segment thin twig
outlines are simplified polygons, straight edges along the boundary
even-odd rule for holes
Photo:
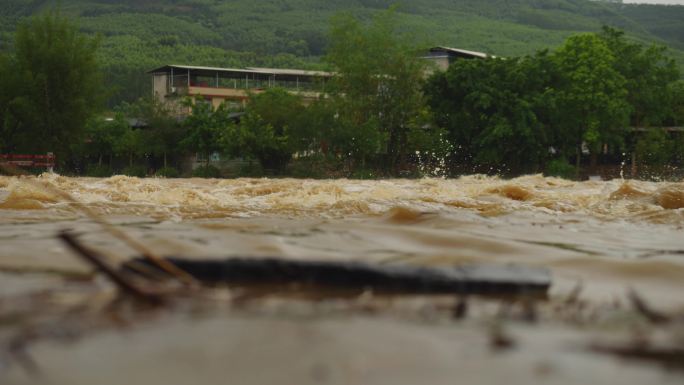
[[[103,273],[117,285],[122,291],[127,293],[138,299],[155,304],[160,302],[160,297],[154,294],[145,291],[139,288],[132,282],[113,268],[106,264],[98,254],[92,250],[84,246],[77,241],[75,236],[65,230],[59,234],[59,238],[61,239],[79,255]]]

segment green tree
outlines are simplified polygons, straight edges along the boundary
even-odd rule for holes
[[[628,41],[623,31],[604,26],[602,32],[598,35],[607,45],[614,55],[613,67],[625,78],[625,87],[627,91],[627,100],[631,107],[631,113],[630,124],[636,127],[645,127],[661,125],[672,113],[674,94],[669,85],[680,78],[680,73],[673,58],[667,57],[667,47],[653,45],[649,47],[645,47],[641,44]]]
[[[13,118],[9,103],[13,97],[12,93],[16,86],[16,77],[9,56],[0,51],[0,73],[4,74],[0,78],[0,153],[9,152],[13,151],[11,138],[17,130],[15,126],[16,122]]]
[[[89,157],[96,157],[98,166],[102,166],[104,157],[108,157],[108,166],[112,168],[112,158],[117,155],[116,150],[118,149],[121,138],[125,136],[126,132],[130,130],[128,123],[121,114],[117,114],[114,118],[106,119],[98,116],[90,119],[86,124],[84,141],[77,152]]]
[[[671,84],[670,85],[670,90],[672,97],[672,121],[674,125],[684,126],[684,80],[680,80]]]
[[[133,167],[134,159],[145,154],[146,150],[143,139],[143,134],[142,130],[132,128],[125,124],[125,129],[122,134],[117,136],[114,138],[113,149],[114,153],[119,156],[124,156],[128,157],[128,166],[129,168]]]
[[[258,159],[263,168],[271,170],[277,173],[281,173],[291,159],[293,154],[298,151],[304,151],[310,148],[311,139],[308,134],[303,131],[305,110],[301,97],[292,94],[283,89],[273,88],[262,93],[251,95],[244,114],[239,126],[231,130],[225,130],[222,142],[227,150],[237,155],[252,156]]]
[[[355,167],[365,168],[367,159],[376,155],[382,150],[386,141],[386,134],[379,131],[377,119],[371,118],[365,121],[352,119],[347,110],[341,104],[346,102],[340,97],[319,100],[308,107],[307,112],[308,121],[307,126],[313,138],[313,143],[318,142],[319,147],[324,153],[336,158],[350,161],[350,166]]]
[[[51,11],[39,16],[33,17],[19,24],[15,37],[14,52],[9,63],[9,72],[2,72],[16,75],[13,92],[6,105],[3,124],[10,151],[23,151],[37,153],[51,151],[56,153],[62,162],[69,154],[72,144],[83,139],[86,122],[100,108],[105,95],[101,85],[102,81],[96,57],[99,40],[81,34],[72,22],[55,11]]]
[[[131,104],[125,103],[119,108],[126,116],[142,123],[145,127],[141,132],[141,140],[147,153],[158,157],[162,157],[164,168],[168,167],[168,160],[169,154],[175,154],[179,152],[179,143],[183,134],[183,129],[177,118],[175,113],[169,108],[167,104],[160,102],[157,98],[149,97],[147,98],[140,98],[135,102]]]
[[[206,166],[209,167],[210,156],[213,152],[221,150],[223,146],[219,143],[222,129],[229,123],[222,121],[221,117],[226,114],[226,110],[223,105],[215,111],[210,103],[200,99],[193,101],[188,101],[192,106],[192,111],[191,115],[187,117],[183,123],[185,134],[183,138],[180,142],[181,147],[187,150],[202,155],[206,161]]]
[[[336,76],[330,81],[329,91],[336,108],[337,126],[345,132],[336,134],[336,139],[351,140],[350,153],[356,156],[363,163],[366,158],[380,152],[386,153],[384,168],[395,173],[404,156],[409,153],[408,142],[409,133],[424,105],[422,89],[425,61],[419,58],[415,49],[405,43],[411,40],[399,32],[394,11],[378,13],[369,25],[365,25],[346,13],[333,19],[330,37],[330,46],[325,59],[334,68]]]
[[[667,132],[661,129],[654,128],[647,131],[641,135],[636,144],[635,149],[637,157],[640,161],[648,165],[655,166],[661,166],[667,164],[674,158],[675,142],[669,137]]]
[[[549,120],[553,110],[555,97],[553,88],[548,85],[555,83],[558,73],[556,66],[547,53],[543,51],[534,56],[521,58],[473,60],[461,60],[453,63],[446,72],[438,72],[430,78],[426,88],[429,104],[434,112],[436,123],[447,130],[451,142],[455,149],[453,159],[459,163],[464,163],[473,168],[521,171],[526,168],[534,168],[544,163],[551,140]]]
[[[680,133],[679,135],[675,134],[672,141],[673,145],[672,149],[673,153],[673,163],[679,165],[680,167],[684,167],[684,136]]]
[[[621,128],[625,126],[628,120],[630,109],[627,99],[626,80],[615,68],[615,57],[605,41],[594,34],[583,34],[570,37],[554,54],[562,76],[557,95],[558,106],[555,127],[560,130],[564,149],[575,148],[577,165],[579,167],[582,143],[587,143],[591,153],[592,166],[596,165],[597,156],[603,144],[620,144],[623,132]]]

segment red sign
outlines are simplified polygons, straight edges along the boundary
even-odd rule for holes
[[[14,154],[0,154],[0,163],[10,164],[11,165],[23,167],[38,167],[53,168],[55,165],[55,157],[53,153],[48,153],[45,155],[36,155]]]

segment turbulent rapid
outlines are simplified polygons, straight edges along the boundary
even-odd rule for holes
[[[474,212],[486,217],[496,217],[518,212],[524,212],[553,215],[562,221],[568,214],[581,215],[608,221],[623,220],[634,222],[668,223],[681,226],[684,221],[684,183],[659,183],[617,180],[605,182],[575,182],[536,175],[507,180],[477,175],[451,179],[393,180],[372,181],[343,180],[249,179],[219,180],[185,179],[141,179],[133,177],[117,176],[108,179],[74,178],[45,174],[36,179],[41,183],[50,185],[69,192],[81,202],[89,205],[102,213],[126,215],[147,215],[160,219],[184,220],[206,218],[250,217],[277,215],[301,217],[342,218],[352,215],[380,216],[395,208],[456,215],[460,212]],[[0,209],[27,210],[49,210],[58,216],[70,211],[69,206],[48,193],[17,178],[0,177]]]
[[[630,304],[629,291],[636,292],[650,306],[681,318],[684,308],[684,182],[652,182],[624,180],[576,182],[534,175],[508,179],[476,175],[452,179],[387,180],[205,179],[74,178],[45,173],[38,177],[0,177],[0,310],[15,297],[28,293],[54,293],[27,311],[30,323],[67,304],[85,300],[75,311],[87,310],[81,324],[92,325],[92,309],[106,309],[90,291],[103,285],[91,275],[91,269],[55,238],[58,232],[69,229],[84,244],[121,263],[137,255],[83,213],[78,204],[49,192],[58,188],[161,255],[189,258],[266,257],[330,261],[361,261],[372,264],[408,264],[441,267],[465,264],[516,264],[547,268],[553,277],[549,297],[534,316],[517,316],[517,305],[486,298],[471,302],[469,319],[460,323],[450,320],[454,298],[385,300],[366,293],[350,301],[326,300],[305,305],[258,296],[244,311],[244,304],[197,310],[169,308],[144,327],[97,333],[65,351],[61,345],[40,342],[33,351],[56,384],[117,383],[121,371],[144,383],[196,382],[195,372],[211,383],[223,382],[227,370],[243,384],[258,376],[266,383],[280,383],[283,378],[297,378],[301,384],[316,383],[321,372],[334,383],[385,383],[389,372],[398,384],[414,384],[429,378],[431,383],[452,383],[457,376],[465,382],[527,384],[542,379],[557,383],[681,383],[681,373],[663,371],[656,365],[623,363],[587,350],[597,341],[639,342],[635,345],[681,349],[684,323],[648,326]],[[504,322],[513,333],[514,348],[504,356],[489,349],[500,344],[499,328]],[[9,374],[9,384],[31,384],[15,371]],[[54,322],[47,318],[47,337],[55,337]],[[47,295],[30,294],[31,302]],[[535,327],[527,322],[540,318]],[[67,317],[67,328],[75,320]]]

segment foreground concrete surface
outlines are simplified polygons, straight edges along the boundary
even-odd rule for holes
[[[72,344],[42,342],[32,348],[31,353],[41,369],[40,377],[30,377],[15,367],[4,380],[4,384],[106,385],[113,384],[216,384],[225,383],[248,384],[443,384],[466,383],[489,384],[527,384],[539,382],[554,384],[590,383],[595,384],[681,384],[682,372],[670,372],[648,363],[621,360],[588,352],[585,347],[592,337],[578,331],[546,326],[509,325],[508,332],[515,345],[502,351],[492,347],[489,331],[481,325],[470,322],[455,324],[451,322],[419,322],[380,317],[352,316],[271,316],[226,313],[198,316],[172,316],[126,330],[107,331]]]

